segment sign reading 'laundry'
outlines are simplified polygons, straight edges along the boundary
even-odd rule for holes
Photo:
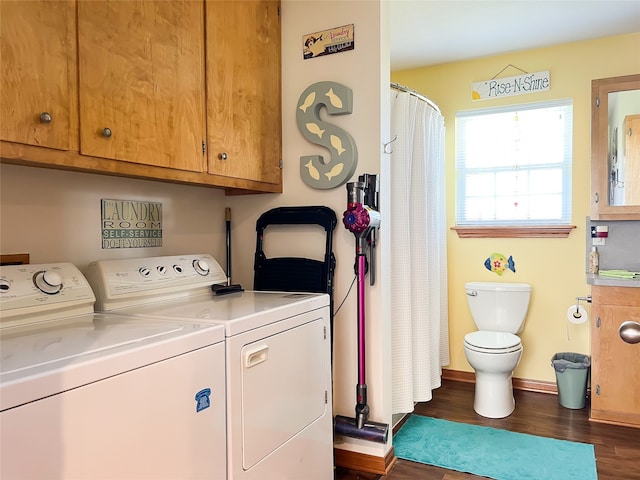
[[[529,73],[511,77],[498,78],[472,83],[472,100],[479,100],[499,98],[528,94],[546,91],[550,90],[550,75],[549,71],[543,71],[539,72]]]
[[[162,203],[122,200],[102,199],[101,203],[102,223],[102,249],[119,248],[129,248],[158,247],[162,246]]]

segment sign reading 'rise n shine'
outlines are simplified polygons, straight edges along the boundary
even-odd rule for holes
[[[546,91],[550,90],[550,75],[549,71],[543,71],[539,72],[529,73],[511,77],[498,78],[472,83],[472,100],[479,100],[501,98]]]
[[[124,200],[101,199],[102,245],[102,249],[121,248],[131,248],[158,247],[162,246],[162,203],[154,202],[145,202]]]

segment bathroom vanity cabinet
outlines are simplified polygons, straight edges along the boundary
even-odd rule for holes
[[[631,344],[624,341],[619,332],[621,324],[626,321],[640,322],[640,288],[599,286],[592,285],[592,305],[591,340],[592,344],[591,373],[591,406],[590,419],[594,421],[640,428],[640,343]]]

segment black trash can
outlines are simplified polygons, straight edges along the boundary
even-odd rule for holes
[[[580,409],[585,407],[585,403],[587,391],[588,376],[590,365],[590,356],[571,352],[556,353],[552,358],[551,363],[555,371],[557,383],[559,402],[563,407],[571,409]]]

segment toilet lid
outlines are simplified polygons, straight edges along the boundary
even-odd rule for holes
[[[521,342],[519,337],[513,334],[505,332],[481,331],[475,331],[465,335],[464,340],[466,344],[472,348],[485,351],[502,351],[507,350],[511,351],[521,347]]]

